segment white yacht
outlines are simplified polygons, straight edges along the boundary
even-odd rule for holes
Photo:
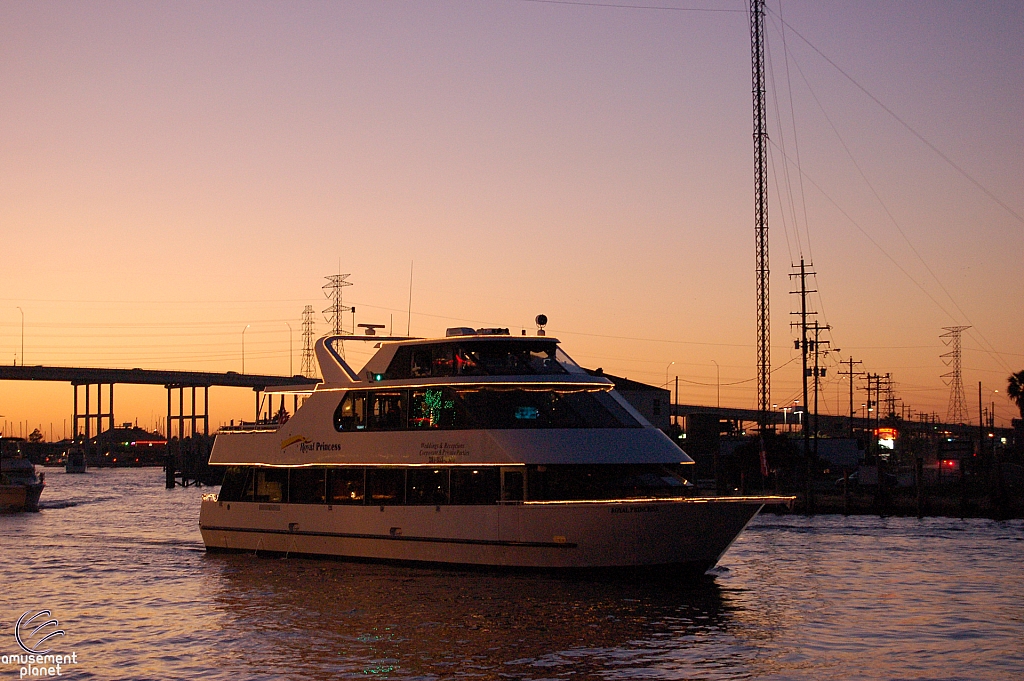
[[[25,456],[21,448],[25,441],[20,438],[0,438],[0,512],[4,513],[39,510],[39,500],[45,484],[45,473],[36,473],[34,464]]]
[[[219,431],[209,464],[226,467],[221,493],[203,497],[200,519],[201,532],[208,551],[240,551],[339,557],[347,559],[546,569],[706,570],[714,565],[765,503],[791,503],[791,497],[703,497],[688,495],[687,471],[693,460],[623,399],[606,377],[590,375],[561,350],[556,339],[543,336],[510,336],[507,329],[455,328],[439,339],[329,337],[318,340],[315,350],[323,378],[292,416]],[[348,366],[340,350],[343,340],[375,340],[377,351],[359,373]]]
[[[87,460],[85,446],[80,444],[75,444],[67,450],[66,455],[65,468],[65,472],[71,474],[82,474],[87,472]]]

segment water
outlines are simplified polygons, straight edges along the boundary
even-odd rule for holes
[[[162,470],[94,470],[80,477],[49,468],[41,513],[0,517],[0,654],[18,653],[13,624],[24,611],[50,609],[66,633],[53,652],[76,652],[77,664],[63,667],[63,678],[102,679],[823,679],[1011,679],[1024,677],[1024,521],[762,516],[740,537],[711,577],[685,584],[643,584],[619,580],[470,572],[204,553],[197,524],[201,490],[164,490]],[[18,678],[18,665],[0,665],[0,678]]]

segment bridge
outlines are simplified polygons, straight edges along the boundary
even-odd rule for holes
[[[261,394],[268,389],[294,388],[295,393],[306,392],[321,381],[316,378],[309,378],[299,375],[289,376],[187,371],[46,366],[0,366],[0,380],[68,382],[74,387],[74,434],[78,433],[78,424],[83,423],[86,440],[93,436],[92,423],[96,425],[95,435],[101,433],[104,421],[111,430],[114,426],[114,384],[163,385],[167,390],[167,436],[169,440],[176,433],[179,438],[185,437],[186,424],[190,425],[189,434],[197,434],[200,421],[203,435],[209,435],[209,387],[248,387],[256,392],[255,409],[256,419],[260,418]],[[670,415],[675,416],[704,415],[731,421],[740,431],[744,422],[756,423],[760,416],[758,410],[681,404],[670,404]],[[871,430],[886,419],[840,416],[819,414],[819,431],[839,437],[852,430]],[[802,413],[775,411],[769,413],[768,424],[799,431],[806,414]],[[946,424],[934,421],[908,421],[902,425],[914,429],[961,431],[972,427],[962,424]],[[202,410],[197,412],[197,393],[202,390]],[[636,384],[659,392],[657,387]],[[107,394],[107,402],[103,404],[104,388]],[[269,420],[272,413],[262,415]]]
[[[123,369],[48,366],[0,366],[0,380],[67,382],[74,387],[74,417],[73,434],[77,436],[79,423],[83,423],[86,441],[92,437],[92,423],[96,425],[96,434],[102,433],[105,420],[110,430],[114,428],[114,384],[163,385],[167,391],[167,440],[171,439],[176,423],[178,439],[185,437],[185,425],[190,424],[189,435],[197,435],[200,420],[203,435],[209,435],[209,388],[213,386],[251,388],[256,392],[256,415],[259,419],[262,392],[270,388],[294,387],[296,393],[311,389],[321,380],[302,376],[284,376],[206,372],[152,370],[139,368]],[[197,411],[197,390],[202,390],[202,411]],[[189,403],[185,398],[187,390],[191,392]],[[107,404],[103,403],[104,392],[107,392]],[[175,415],[173,408],[176,401],[178,409]],[[84,400],[80,401],[80,392],[84,392]],[[91,399],[95,393],[95,404]]]
[[[983,431],[991,437],[1013,437],[1013,428],[997,427],[991,423],[987,425],[956,423],[947,423],[926,415],[913,419],[904,419],[898,415],[874,414],[870,417],[841,415],[817,414],[817,431],[824,437],[848,437],[856,433],[870,432],[879,427],[897,427],[902,433],[944,433],[952,437],[974,436]],[[729,421],[732,432],[743,432],[745,423],[757,424],[759,415],[757,410],[700,405],[672,404],[669,409],[672,416],[680,417],[703,416],[706,424],[709,420]],[[767,424],[780,432],[803,432],[804,420],[810,415],[812,429],[814,425],[814,414],[805,412],[800,408],[795,411],[791,409],[786,411],[772,411],[768,413]]]

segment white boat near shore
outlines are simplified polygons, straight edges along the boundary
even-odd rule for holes
[[[87,460],[85,447],[81,445],[74,445],[66,452],[65,472],[71,474],[82,474],[87,472]]]
[[[286,422],[221,429],[211,454],[210,465],[227,467],[220,494],[204,496],[199,521],[208,551],[250,551],[374,560],[517,568],[589,570],[595,569],[703,571],[713,566],[765,503],[790,503],[790,497],[690,497],[686,474],[693,461],[615,392],[609,379],[588,374],[559,348],[557,339],[542,336],[512,337],[503,329],[450,329],[445,339],[363,338],[377,343],[378,351],[358,373],[345,362],[336,344],[355,337],[330,337],[319,340],[315,349],[324,380]]]
[[[25,457],[21,449],[22,440],[18,438],[3,438],[0,442],[0,512],[6,513],[27,511],[31,512],[39,510],[39,500],[45,485],[43,473],[37,474],[33,463]]]

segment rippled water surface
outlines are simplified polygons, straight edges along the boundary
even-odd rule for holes
[[[23,612],[49,609],[67,635],[56,638],[55,652],[75,652],[78,663],[63,668],[63,678],[122,679],[826,679],[1024,679],[1024,523],[977,520],[762,516],[738,539],[710,578],[689,583],[642,584],[619,580],[453,571],[239,555],[205,555],[197,527],[202,490],[164,490],[162,470],[102,470],[75,477],[49,468],[41,513],[0,517],[0,654],[18,653],[13,624]],[[0,665],[0,678],[18,678],[18,665]]]

